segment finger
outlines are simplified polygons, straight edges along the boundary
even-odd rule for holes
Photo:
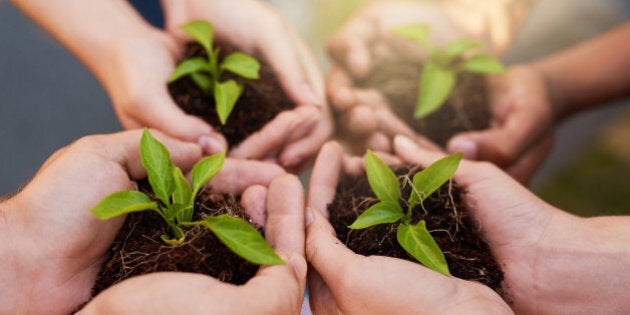
[[[310,308],[313,314],[332,314],[339,313],[335,302],[335,298],[330,289],[315,269],[310,266],[308,272],[308,277],[309,299]]]
[[[253,185],[248,188],[242,193],[241,198],[241,205],[254,224],[261,227],[265,226],[266,222],[266,211],[267,189],[265,186],[259,185]]]
[[[549,152],[552,146],[552,138],[547,138],[527,152],[523,153],[522,157],[513,164],[505,169],[507,173],[524,185],[527,185],[530,181],[534,174],[536,169],[542,164]]]
[[[306,255],[307,259],[313,267],[319,274],[326,283],[333,283],[348,271],[355,254],[346,247],[338,240],[332,227],[323,215],[318,209],[308,208],[307,213]]]
[[[268,186],[274,178],[285,173],[281,167],[275,164],[253,160],[247,160],[227,158],[222,168],[219,172],[207,185],[210,189],[221,192],[228,193],[240,194],[247,188],[253,185],[257,185]]]
[[[283,148],[278,157],[281,164],[287,169],[299,169],[316,155],[326,140],[328,140],[333,132],[333,127],[332,118],[327,110],[326,110],[323,117],[317,124],[310,134],[295,141],[289,143]]]
[[[82,141],[91,143],[89,145],[101,155],[105,155],[125,168],[131,179],[138,180],[146,177],[147,173],[142,165],[139,152],[139,148],[142,130],[133,130],[109,135],[85,137]],[[201,149],[197,144],[181,141],[170,137],[156,130],[150,130],[151,135],[164,144],[169,152],[172,162],[185,171],[191,169],[193,165],[201,158]]]
[[[342,113],[341,120],[341,126],[344,127],[344,132],[348,134],[352,138],[363,138],[377,131],[379,124],[379,119],[372,108],[365,106],[355,106]]]
[[[187,114],[172,101],[171,97],[165,89],[161,89],[154,93],[152,99],[141,101],[143,105],[138,105],[132,106],[126,111],[130,111],[129,116],[133,118],[137,124],[162,131],[176,138],[192,142],[198,142],[207,154],[213,154],[227,149],[227,142],[221,134],[213,130],[211,126],[200,118]]]
[[[544,134],[548,133],[551,122],[539,117],[546,117],[549,115],[537,114],[521,110],[510,113],[502,114],[507,117],[505,121],[500,121],[494,126],[482,131],[473,131],[456,135],[447,143],[447,148],[448,152],[463,152],[467,159],[490,161],[501,167],[505,167],[513,163],[530,147],[540,139]],[[531,107],[534,110],[538,107]]]
[[[299,180],[295,175],[285,174],[274,179],[269,187],[266,208],[267,206],[267,222],[265,228],[267,241],[273,246],[276,251],[284,253],[295,253],[300,255],[304,255],[304,190]]]
[[[328,205],[334,198],[339,177],[342,168],[343,148],[336,142],[331,142],[325,143],[320,151],[313,167],[308,187],[307,206],[319,209],[325,211]]]
[[[272,43],[274,44],[261,45],[261,52],[274,70],[281,84],[285,89],[291,99],[295,101],[298,105],[306,104],[323,106],[324,102],[323,90],[321,81],[322,76],[318,72],[318,68],[309,52],[301,47],[301,40],[290,25],[284,25],[277,28],[284,31],[275,32],[268,34],[267,43]]]
[[[333,67],[330,71],[326,80],[326,85],[328,96],[331,101],[331,104],[335,111],[342,112],[358,104],[353,91],[353,81],[345,71],[338,67]]]
[[[331,37],[327,43],[327,51],[335,63],[345,68],[356,77],[363,77],[369,73],[371,66],[371,61],[369,49],[369,44],[371,43],[374,32],[374,25],[363,20],[351,20],[352,22],[347,23],[341,27],[337,33]]]
[[[376,132],[369,136],[366,141],[366,149],[369,149],[375,151],[387,152],[391,152],[391,142],[388,136],[381,132]]]
[[[294,110],[281,112],[270,122],[264,126],[261,130],[251,135],[238,146],[234,148],[229,152],[229,156],[235,158],[258,159],[265,157],[268,153],[280,148],[291,135],[307,118],[301,115],[298,107]]]

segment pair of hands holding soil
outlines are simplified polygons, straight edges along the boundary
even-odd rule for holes
[[[508,314],[513,311],[495,292],[478,283],[445,276],[411,262],[379,256],[367,257],[355,254],[340,243],[325,217],[326,205],[333,199],[340,171],[355,172],[362,168],[360,160],[345,156],[340,146],[333,142],[323,146],[313,170],[306,201],[300,180],[267,162],[228,159],[223,169],[208,185],[229,192],[242,192],[242,205],[254,219],[265,226],[266,238],[287,264],[261,267],[254,279],[241,286],[228,285],[205,275],[181,273],[155,273],[126,280],[97,295],[82,311],[86,313],[219,313],[297,313],[301,305],[307,277],[307,260],[313,268],[309,273],[311,307],[315,313],[419,313],[433,314],[490,313]],[[1,203],[2,268],[0,275],[4,283],[16,284],[1,298],[2,314],[16,310],[53,314],[67,314],[87,299],[106,252],[124,219],[100,221],[87,210],[109,193],[122,189],[134,189],[136,180],[146,176],[137,153],[140,131],[129,131],[111,135],[86,137],[54,154],[42,167],[30,184],[14,197]],[[480,226],[505,274],[505,289],[512,308],[519,313],[622,312],[627,307],[625,299],[624,261],[618,257],[618,249],[628,242],[624,228],[630,223],[627,218],[578,218],[544,203],[495,166],[485,162],[463,161],[454,179],[466,190],[465,201]],[[398,135],[392,145],[399,159],[407,163],[427,165],[443,154],[421,148],[408,138]],[[188,169],[203,155],[199,145],[179,141],[155,132],[171,153],[173,161],[184,170]]]

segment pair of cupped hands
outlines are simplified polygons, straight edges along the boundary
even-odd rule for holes
[[[254,278],[242,286],[229,285],[206,275],[171,272],[155,273],[128,279],[102,292],[83,308],[81,313],[173,314],[220,313],[295,314],[301,309],[308,272],[311,306],[314,313],[434,314],[511,313],[510,307],[495,293],[481,284],[445,276],[417,264],[397,259],[377,256],[365,257],[353,253],[338,240],[326,218],[326,205],[333,199],[339,175],[344,172],[357,172],[363,168],[360,158],[346,156],[338,143],[330,142],[324,145],[317,158],[306,194],[298,178],[274,164],[262,161],[227,159],[223,168],[208,185],[219,191],[242,194],[242,205],[257,223],[264,225],[267,240],[286,263],[282,265],[262,266]],[[106,253],[125,217],[101,221],[88,211],[104,197],[117,190],[134,189],[138,180],[146,176],[137,150],[141,131],[134,130],[108,135],[88,136],[53,154],[27,186],[16,195],[0,204],[0,232],[3,240],[0,276],[2,283],[11,284],[0,298],[0,313],[28,313],[67,314],[87,299]],[[568,253],[553,247],[570,240],[591,242],[592,226],[541,201],[510,177],[490,163],[463,161],[454,178],[466,192],[464,198],[505,273],[505,288],[514,309],[526,313],[553,313],[562,296],[579,289],[586,295],[591,288],[579,285],[581,280],[565,276],[586,271],[564,265]],[[388,156],[389,161],[426,165],[443,156],[440,152],[421,148],[406,136],[397,136],[392,143],[396,156]],[[196,144],[176,140],[157,131],[152,132],[170,151],[174,163],[186,171],[202,157],[202,148]]]
[[[576,218],[541,201],[492,163],[464,160],[454,178],[466,192],[463,199],[505,273],[505,289],[509,306],[495,293],[480,284],[444,276],[412,262],[378,256],[366,257],[354,254],[335,238],[333,229],[326,220],[326,204],[332,200],[340,173],[361,171],[361,159],[347,157],[335,142],[322,145],[332,132],[331,116],[326,105],[323,80],[314,60],[295,32],[272,10],[261,2],[240,0],[240,11],[230,10],[229,1],[194,2],[201,6],[177,11],[177,1],[163,1],[163,6],[175,6],[167,16],[167,31],[124,38],[103,71],[94,70],[108,90],[122,124],[129,129],[147,125],[169,133],[151,132],[168,147],[175,164],[187,171],[202,155],[225,149],[225,143],[205,123],[178,110],[163,87],[185,38],[175,27],[195,18],[211,19],[217,26],[217,38],[238,38],[244,51],[261,53],[277,72],[284,88],[297,105],[295,110],[280,115],[258,134],[231,151],[222,171],[207,185],[220,191],[242,194],[242,206],[259,223],[265,226],[267,240],[285,261],[285,265],[265,266],[246,285],[233,286],[204,275],[180,273],[157,273],[129,279],[101,293],[81,310],[85,313],[227,313],[294,314],[300,311],[308,276],[310,304],[314,313],[435,314],[487,314],[512,312],[538,314],[596,313],[613,305],[602,298],[623,299],[624,290],[612,290],[605,281],[615,270],[589,268],[607,257],[578,255],[583,248],[599,248],[599,242],[624,233],[603,220]],[[22,192],[0,203],[1,263],[0,280],[11,285],[0,298],[0,313],[67,314],[87,299],[106,252],[125,218],[100,221],[87,210],[113,191],[136,188],[135,181],[147,176],[138,156],[139,131],[127,131],[118,134],[85,137],[52,155]],[[425,141],[391,116],[384,101],[373,91],[353,88],[352,78],[367,74],[371,55],[364,53],[382,33],[397,24],[425,21],[435,15],[415,15],[411,12],[434,12],[410,3],[386,7],[409,15],[406,19],[387,20],[395,15],[376,4],[356,13],[329,42],[329,52],[339,66],[333,67],[327,81],[327,92],[332,106],[349,127],[339,131],[356,139],[366,139],[367,146],[395,153],[388,161],[427,165],[445,154],[434,148],[419,147]],[[492,80],[493,125],[489,130],[455,136],[447,146],[448,151],[463,151],[468,158],[492,161],[523,182],[550,146],[546,136],[554,119],[542,80],[530,67],[513,67],[500,79]],[[298,167],[319,151],[306,194],[299,180],[274,164],[253,159],[269,159],[287,168]],[[240,21],[255,21],[261,32],[248,32]],[[243,15],[238,19],[224,19],[220,12]]]

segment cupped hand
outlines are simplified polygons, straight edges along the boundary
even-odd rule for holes
[[[591,314],[595,313],[622,314],[630,311],[630,302],[624,292],[630,287],[630,282],[624,271],[628,262],[627,229],[630,224],[630,217],[579,218],[553,207],[538,198],[493,164],[486,162],[462,161],[454,178],[466,193],[463,196],[465,205],[479,225],[482,233],[504,273],[504,288],[514,310],[520,314]],[[420,148],[409,139],[400,136],[395,139],[394,150],[404,162],[427,166],[445,154]]]
[[[269,5],[261,1],[249,0],[219,1],[182,0],[164,0],[163,5],[166,15],[166,31],[180,43],[190,40],[181,30],[180,26],[193,20],[202,19],[210,21],[214,27],[217,40],[228,42],[248,53],[262,56],[271,66],[278,76],[282,86],[296,105],[295,109],[280,114],[260,131],[247,139],[236,148],[231,148],[230,157],[256,159],[271,158],[287,169],[298,169],[311,159],[332,133],[332,118],[325,99],[323,78],[316,61],[309,49],[293,27]]]
[[[434,2],[395,1],[397,2],[378,2],[367,4],[359,9],[332,35],[327,44],[327,52],[333,60],[333,65],[326,81],[327,92],[333,108],[340,116],[339,128],[342,135],[348,138],[350,144],[354,144],[353,150],[357,153],[363,153],[367,147],[376,150],[387,151],[391,149],[391,140],[395,134],[402,134],[414,138],[421,139],[406,123],[392,112],[386,98],[375,88],[363,88],[356,86],[356,82],[370,74],[378,60],[396,60],[400,59],[418,61],[423,60],[426,56],[415,44],[394,34],[393,29],[399,26],[422,23],[431,25],[431,40],[437,44],[464,36],[463,32],[453,25],[441,6]]]
[[[491,120],[490,127],[484,130],[467,132],[456,135],[448,141],[447,148],[449,152],[463,152],[465,158],[492,162],[499,166],[522,183],[527,183],[543,161],[551,147],[552,141],[552,131],[555,120],[549,93],[542,76],[530,66],[511,66],[506,74],[490,77],[491,107]]]
[[[186,114],[174,101],[170,95],[166,83],[168,78],[174,69],[179,55],[180,48],[174,40],[164,32],[152,29],[139,33],[130,33],[123,37],[118,38],[115,45],[110,50],[109,63],[104,71],[98,71],[101,80],[109,94],[118,117],[123,127],[129,129],[148,127],[157,129],[169,135],[179,139],[200,144],[206,154],[213,154],[227,149],[227,143],[224,137],[212,129],[210,125],[198,117]]]
[[[146,177],[146,173],[141,164],[138,149],[141,131],[129,131],[111,135],[85,137],[60,150],[50,157],[27,186],[16,195],[0,204],[2,218],[0,231],[3,240],[0,277],[5,285],[12,288],[0,297],[0,313],[67,314],[88,298],[97,273],[100,269],[103,257],[123,222],[123,217],[101,221],[88,211],[108,194],[121,190],[135,189],[136,185],[134,181]],[[184,169],[189,169],[201,156],[201,150],[197,145],[174,140],[155,132],[153,133],[167,146],[175,163]]]
[[[266,219],[265,226],[266,238],[275,250],[285,261],[284,265],[265,266],[261,267],[255,277],[242,286],[227,284],[208,276],[197,274],[169,272],[156,273],[128,279],[104,291],[85,307],[80,314],[221,314],[298,314],[302,305],[306,276],[306,262],[304,258],[304,210],[303,189],[297,177],[290,175],[282,175],[273,180],[266,191]]]
[[[336,238],[333,228],[326,220],[322,212],[333,199],[340,171],[357,172],[362,166],[358,159],[344,157],[341,147],[335,143],[327,143],[318,156],[309,185],[307,219],[306,256],[313,268],[309,273],[309,297],[312,310],[319,314],[512,314],[511,310],[499,296],[489,288],[477,283],[443,275],[415,263],[383,256],[364,256],[353,253]]]

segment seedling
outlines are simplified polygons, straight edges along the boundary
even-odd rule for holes
[[[381,160],[368,149],[365,159],[365,164],[369,185],[379,201],[364,211],[348,228],[355,229],[362,229],[381,224],[392,224],[400,222],[397,229],[397,240],[401,247],[417,260],[427,267],[446,275],[450,275],[449,269],[443,253],[426,227],[425,220],[420,220],[417,224],[412,224],[413,210],[416,206],[421,205],[424,200],[450,179],[455,172],[462,157],[461,152],[439,160],[413,176],[411,194],[406,202],[407,210],[406,212],[401,205],[401,191],[399,182],[394,172]]]
[[[225,81],[220,81],[223,71],[228,71],[248,79],[258,79],[260,66],[259,62],[251,56],[240,52],[231,53],[219,62],[219,48],[213,48],[213,26],[208,22],[200,20],[184,24],[181,28],[203,47],[207,54],[207,58],[199,57],[192,57],[183,61],[168,78],[167,83],[173,82],[184,76],[189,76],[196,85],[203,91],[208,94],[213,94],[216,106],[216,110],[220,120],[224,126],[243,90],[243,86],[234,80],[230,79]]]
[[[185,242],[185,237],[182,227],[199,225],[204,226],[214,233],[222,242],[236,254],[253,263],[262,265],[279,264],[283,262],[255,228],[241,219],[226,215],[208,217],[202,220],[193,221],[194,201],[197,194],[205,184],[217,174],[224,163],[225,153],[223,152],[205,158],[195,164],[192,170],[192,187],[183,175],[181,170],[171,162],[169,153],[164,145],[151,136],[150,132],[145,128],[140,143],[140,149],[141,161],[148,174],[148,180],[155,195],[155,199],[142,192],[133,190],[125,190],[112,193],[99,202],[91,211],[94,215],[103,220],[134,212],[150,210],[157,212],[166,222],[171,229],[172,235],[161,235],[162,240],[168,245],[176,246]]]
[[[395,28],[394,32],[398,35],[417,42],[428,54],[428,59],[422,67],[414,115],[416,119],[423,118],[439,109],[445,103],[456,84],[456,80],[459,73],[464,72],[487,74],[503,73],[505,69],[499,60],[489,54],[481,52],[482,44],[469,39],[458,39],[447,43],[443,49],[432,44],[429,40],[429,26],[425,24],[415,24]]]

